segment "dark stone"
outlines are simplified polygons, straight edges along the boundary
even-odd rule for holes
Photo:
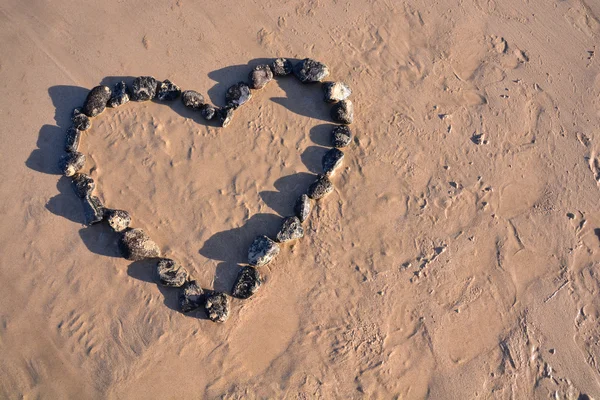
[[[353,103],[349,100],[343,100],[333,105],[331,112],[331,116],[334,121],[338,123],[346,124],[350,124],[353,122],[354,114],[354,108]]]
[[[352,94],[351,90],[348,85],[342,82],[327,82],[323,84],[324,98],[325,102],[332,103],[344,100],[348,98]]]
[[[205,102],[203,95],[195,91],[191,90],[187,90],[182,93],[182,101],[185,107],[189,108],[195,111],[199,111]]]
[[[84,131],[88,130],[91,126],[91,122],[90,118],[81,111],[81,109],[77,108],[75,109],[74,109],[72,118],[73,128],[78,129],[76,130]]]
[[[337,148],[342,148],[347,146],[351,142],[352,136],[350,128],[347,126],[342,125],[340,126],[336,126],[332,131],[332,145]]]
[[[104,216],[108,223],[111,228],[116,232],[122,232],[130,226],[131,222],[131,217],[128,212],[123,210],[107,209]]]
[[[72,127],[67,130],[65,140],[65,150],[68,152],[77,152],[79,148],[81,137],[82,132],[74,127]]]
[[[172,101],[178,98],[181,94],[181,89],[176,85],[169,80],[165,80],[165,81],[158,83],[156,96],[158,100],[163,101]]]
[[[84,198],[83,203],[84,215],[85,225],[90,226],[94,224],[102,221],[104,217],[104,208],[99,198],[95,196],[89,195]]]
[[[342,151],[337,148],[333,148],[326,152],[322,159],[322,166],[324,174],[328,176],[332,176],[335,172],[337,168],[342,165],[344,154]]]
[[[274,60],[272,64],[271,65],[271,69],[274,75],[277,76],[286,76],[292,73],[293,68],[293,64],[288,60],[284,58],[279,58],[275,60]]]
[[[251,81],[250,87],[253,89],[261,89],[268,83],[273,79],[273,73],[269,65],[258,65],[250,72],[249,77],[250,83]]]
[[[206,104],[200,107],[202,108],[200,109],[202,117],[207,120],[211,120],[214,118],[216,111],[215,107],[212,106],[212,105]]]
[[[299,218],[295,216],[291,217],[286,217],[283,222],[282,226],[276,237],[277,241],[281,243],[298,239],[302,238],[304,235],[304,231],[301,222]]]
[[[301,222],[305,222],[308,218],[310,214],[311,210],[311,200],[306,194],[302,194],[297,200],[294,206],[294,212],[296,216]]]
[[[232,290],[232,296],[242,299],[246,299],[250,297],[258,290],[261,285],[261,279],[259,271],[255,268],[250,266],[244,266],[240,271],[237,278]]]
[[[256,238],[250,246],[248,252],[248,264],[259,267],[266,265],[271,262],[280,251],[280,248],[278,244],[266,236],[262,235]]]
[[[219,108],[215,110],[215,117],[217,117],[219,121],[221,127],[225,128],[225,127],[229,125],[233,117],[234,111],[233,107],[222,107],[224,108]]]
[[[85,198],[87,196],[91,195],[91,194],[95,188],[95,183],[93,179],[89,176],[85,174],[78,174],[80,173],[74,175],[72,179],[72,183],[73,189],[76,195],[81,198]]]
[[[228,89],[226,93],[226,102],[229,107],[237,108],[245,103],[250,100],[252,96],[250,88],[247,84],[243,82],[239,82]]]
[[[144,76],[135,78],[132,84],[132,100],[139,101],[146,101],[151,100],[155,97],[158,83],[154,77],[150,76]]]
[[[64,155],[60,158],[59,163],[59,169],[65,176],[70,177],[76,174],[80,170],[82,169],[85,164],[86,159],[85,155],[79,152],[71,152]]]
[[[319,175],[316,181],[310,185],[307,191],[307,196],[314,200],[318,200],[324,197],[328,194],[332,192],[334,188],[333,184],[326,175]]]
[[[324,79],[329,75],[329,71],[327,66],[317,61],[307,58],[297,63],[294,67],[293,71],[296,77],[303,83],[309,83],[320,82]]]
[[[173,287],[179,287],[183,286],[187,279],[189,275],[188,271],[178,263],[171,259],[160,259],[157,263],[156,271],[158,278],[159,283],[164,286]]]
[[[137,261],[149,258],[156,258],[161,256],[161,251],[155,242],[150,239],[150,237],[141,229],[136,228],[132,229],[128,229],[124,231],[119,241],[119,248],[123,257],[129,260]]]
[[[207,315],[210,320],[214,322],[224,322],[228,319],[229,315],[229,299],[226,294],[218,292],[214,292],[206,297],[204,306]]]
[[[130,100],[129,92],[126,83],[123,81],[114,84],[113,92],[112,96],[108,102],[108,106],[115,108],[123,105],[129,102]]]
[[[82,108],[82,112],[89,117],[94,117],[100,114],[104,111],[109,100],[111,96],[111,89],[106,86],[102,85],[94,87],[89,93],[87,97]]]
[[[187,282],[183,285],[182,290],[179,295],[179,302],[180,310],[184,313],[197,309],[203,305],[204,301],[204,293],[202,289],[195,280],[192,280]]]

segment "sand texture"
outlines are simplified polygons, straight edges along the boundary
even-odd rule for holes
[[[600,2],[596,0],[232,1],[150,0],[138,1],[1,0],[0,5],[0,102],[2,153],[0,160],[0,399],[395,399],[583,399],[600,397]],[[118,255],[117,237],[106,224],[84,227],[81,202],[57,168],[73,108],[81,106],[90,88],[148,74],[200,92],[213,103],[223,107],[226,88],[246,78],[253,67],[275,57],[314,58],[328,65],[332,78],[349,84],[356,110],[352,140],[341,167],[332,178],[336,190],[316,206],[304,227],[304,238],[283,246],[276,260],[261,269],[265,283],[250,300],[234,300],[227,323],[211,323],[202,310],[185,315],[177,311],[177,289],[158,287],[149,261],[129,262]],[[81,150],[88,157],[85,169],[97,182],[97,194],[108,206],[130,211],[134,226],[144,229],[167,255],[185,266],[204,288],[230,291],[251,242],[259,234],[275,236],[283,218],[292,214],[295,201],[321,171],[321,159],[330,146],[331,119],[319,85],[303,85],[291,76],[269,84],[238,110],[227,129],[212,127],[178,101],[131,103],[103,112],[83,136]]]

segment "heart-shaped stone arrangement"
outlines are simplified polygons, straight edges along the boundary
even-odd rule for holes
[[[241,268],[231,293],[234,298],[245,299],[250,297],[261,287],[261,277],[258,269],[270,263],[279,253],[281,244],[302,238],[304,234],[303,223],[309,218],[314,201],[320,200],[333,191],[334,187],[330,178],[341,165],[345,154],[340,149],[350,144],[352,135],[348,125],[353,122],[354,114],[353,103],[348,99],[352,91],[344,82],[323,82],[330,72],[327,66],[313,59],[305,59],[294,64],[289,60],[280,57],[269,64],[258,65],[249,73],[248,82],[240,82],[230,87],[226,93],[226,106],[221,108],[208,104],[200,93],[192,90],[183,91],[169,80],[161,82],[150,76],[136,77],[129,88],[124,81],[117,83],[112,90],[106,86],[97,86],[90,91],[82,107],[74,110],[72,117],[72,127],[67,130],[65,149],[67,153],[60,158],[59,166],[64,176],[71,177],[75,194],[82,199],[85,224],[91,225],[105,220],[115,232],[120,233],[119,248],[123,257],[130,260],[156,259],[156,280],[161,285],[180,288],[179,300],[180,310],[185,313],[203,306],[209,319],[216,322],[226,322],[230,311],[230,299],[226,293],[204,291],[184,267],[174,260],[163,256],[159,247],[142,229],[130,227],[131,217],[127,211],[107,208],[94,193],[96,183],[90,176],[79,172],[85,166],[86,156],[78,151],[82,134],[91,127],[91,118],[98,116],[108,107],[116,108],[132,100],[141,102],[155,99],[162,102],[173,101],[180,97],[185,107],[198,112],[207,120],[216,119],[222,128],[229,125],[236,109],[250,100],[255,92],[260,90],[276,77],[283,77],[293,74],[304,84],[322,82],[325,102],[334,103],[331,109],[331,117],[337,124],[331,132],[331,149],[323,156],[322,163],[323,171],[297,200],[294,206],[294,215],[284,218],[279,232],[274,239],[261,234],[254,240],[248,250],[248,265]]]

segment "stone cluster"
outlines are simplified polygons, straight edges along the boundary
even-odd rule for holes
[[[248,83],[241,81],[228,88],[225,97],[226,107],[217,107],[206,103],[203,95],[193,90],[182,91],[179,86],[168,80],[160,82],[150,75],[135,78],[130,88],[124,81],[116,83],[112,89],[103,85],[95,87],[89,92],[81,109],[75,109],[72,116],[72,126],[66,131],[65,146],[66,153],[60,159],[58,165],[63,175],[71,178],[74,192],[82,200],[84,220],[87,226],[105,221],[119,237],[118,246],[121,254],[125,259],[133,261],[148,260],[155,262],[156,280],[158,284],[168,287],[179,288],[179,305],[182,312],[186,313],[203,307],[208,318],[215,322],[224,322],[229,318],[231,302],[227,293],[203,290],[187,269],[174,259],[164,257],[158,246],[143,229],[130,227],[132,220],[128,211],[106,208],[99,197],[93,194],[96,185],[92,177],[80,172],[85,167],[86,157],[79,150],[82,136],[91,126],[91,119],[101,114],[107,106],[113,108],[122,106],[130,101],[173,101],[180,97],[185,108],[198,112],[207,120],[216,119],[222,127],[229,125],[236,109],[251,100],[254,91],[263,89],[275,77],[295,76],[304,84],[321,82],[326,103],[332,103],[331,118],[338,123],[331,132],[331,148],[322,158],[322,172],[293,205],[293,215],[283,219],[281,227],[274,239],[260,234],[249,246],[247,265],[241,267],[231,292],[232,296],[239,299],[247,299],[254,295],[263,283],[259,269],[271,263],[281,251],[281,245],[301,239],[305,233],[303,225],[309,218],[314,202],[322,199],[335,189],[330,179],[342,164],[344,157],[342,149],[351,143],[352,135],[349,126],[354,120],[354,107],[352,101],[348,99],[352,92],[349,86],[342,82],[322,82],[329,75],[329,68],[322,63],[308,58],[295,63],[285,58],[278,58],[270,63],[256,66],[248,75]]]

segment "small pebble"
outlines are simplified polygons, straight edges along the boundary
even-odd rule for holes
[[[237,108],[245,103],[250,100],[252,96],[250,88],[245,82],[240,82],[228,88],[226,95],[226,102],[229,107]]]
[[[301,222],[305,222],[308,218],[310,214],[311,210],[311,200],[306,194],[302,194],[297,200],[294,206],[294,212],[296,216]]]
[[[156,96],[158,100],[163,101],[172,101],[178,98],[181,94],[181,89],[176,85],[169,80],[165,80],[165,81],[158,83]]]
[[[258,290],[261,285],[261,279],[259,271],[255,268],[250,266],[246,266],[241,269],[235,282],[232,291],[232,296],[242,299],[246,299],[250,297]]]
[[[68,152],[77,152],[79,148],[81,137],[81,131],[73,127],[72,127],[67,130],[65,140],[65,150]]]
[[[231,107],[222,107],[224,108],[219,108],[215,110],[215,115],[218,119],[221,127],[225,128],[229,125],[233,117],[234,111],[235,110]]]
[[[99,198],[95,196],[89,195],[84,198],[83,202],[84,214],[85,225],[90,226],[94,224],[102,221],[104,217],[104,208]]]
[[[304,231],[300,219],[295,216],[290,217],[286,217],[283,222],[282,226],[276,237],[278,242],[282,243],[302,238],[304,235]]]
[[[342,151],[337,148],[333,148],[326,152],[322,159],[322,166],[324,174],[328,176],[332,176],[335,172],[338,167],[342,165],[344,154]]]
[[[129,102],[130,98],[127,87],[126,82],[122,81],[115,84],[113,89],[113,93],[108,103],[109,106],[115,108],[123,105]]]
[[[319,175],[316,181],[310,185],[307,191],[307,196],[314,200],[318,200],[324,197],[328,194],[332,192],[334,188],[333,184],[326,175]]]
[[[259,267],[266,265],[272,261],[277,255],[280,251],[280,247],[277,243],[266,236],[262,235],[256,238],[250,246],[248,252],[248,264]]]
[[[347,146],[351,142],[352,136],[351,131],[349,127],[344,125],[340,125],[333,128],[332,133],[332,145],[337,148],[342,148]]]
[[[79,152],[72,152],[62,156],[59,161],[59,169],[65,176],[70,177],[76,174],[80,170],[82,169],[85,164],[86,159],[85,155]]]
[[[348,100],[343,100],[333,105],[331,112],[331,116],[334,121],[339,123],[346,124],[350,124],[353,122],[354,114],[354,107],[352,101]]]
[[[215,115],[216,111],[215,107],[211,106],[213,105],[206,104],[202,106],[201,107],[201,113],[202,117],[206,120],[212,120]]]
[[[229,299],[226,294],[218,292],[214,292],[206,297],[204,306],[207,315],[210,320],[214,322],[224,322],[228,319],[229,315]]]
[[[253,89],[261,89],[268,83],[273,79],[273,73],[269,65],[258,65],[251,71],[249,75],[249,79],[251,83],[250,87]]]
[[[146,101],[151,100],[155,97],[158,83],[154,77],[150,76],[144,76],[135,78],[132,84],[132,92],[131,94],[132,100],[139,101]]]
[[[344,100],[348,98],[352,94],[351,90],[348,85],[342,82],[327,82],[323,84],[324,98],[325,102],[332,103]]]
[[[272,64],[271,65],[271,69],[274,75],[277,76],[286,76],[292,73],[293,68],[293,64],[288,60],[284,58],[279,58],[275,60],[274,60]]]
[[[110,88],[106,86],[102,85],[95,87],[89,92],[82,108],[82,112],[89,117],[94,117],[100,114],[104,111],[112,93]]]
[[[195,111],[201,110],[201,108],[205,103],[203,95],[198,92],[191,90],[187,90],[182,93],[182,101],[185,107],[189,108]]]
[[[91,122],[90,118],[81,111],[81,109],[77,108],[75,109],[74,109],[72,118],[73,128],[78,129],[76,130],[84,131],[88,130],[91,126]]]
[[[156,258],[161,256],[161,252],[157,244],[153,241],[150,238],[142,229],[136,228],[124,231],[119,241],[119,248],[123,257],[130,260],[136,261],[148,258]]]
[[[189,275],[188,271],[178,263],[171,259],[161,259],[157,262],[156,271],[159,283],[164,286],[171,287],[179,287],[183,286],[187,279]]]
[[[180,310],[184,313],[194,310],[202,306],[204,301],[204,293],[202,289],[195,280],[192,280],[187,282],[183,285],[182,290],[179,295],[179,302]]]
[[[294,67],[293,71],[296,77],[303,83],[309,83],[320,82],[324,79],[329,75],[329,71],[327,66],[317,61],[307,58],[297,63]]]
[[[122,232],[130,226],[131,222],[131,217],[128,212],[123,210],[119,210],[107,209],[104,217],[107,221],[110,227],[116,232]]]
[[[72,183],[73,189],[76,195],[81,198],[85,198],[87,196],[91,195],[91,194],[95,188],[95,183],[93,179],[89,176],[85,174],[78,174],[80,173],[74,175],[72,179]]]

